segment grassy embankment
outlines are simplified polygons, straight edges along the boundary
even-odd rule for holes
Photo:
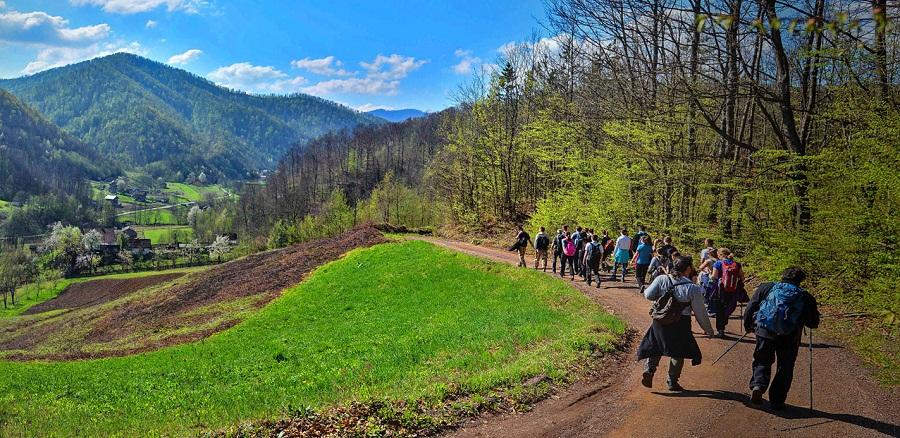
[[[624,331],[624,323],[609,315],[577,291],[548,276],[451,252],[424,242],[412,241],[352,251],[345,258],[327,265],[238,326],[202,341],[129,357],[57,363],[0,363],[4,378],[0,380],[0,435],[35,434],[140,435],[180,435],[233,425],[243,421],[283,417],[307,406],[316,409],[358,401],[438,400],[461,391],[476,393],[542,373],[555,378],[564,376],[569,366],[595,349],[609,349]]]

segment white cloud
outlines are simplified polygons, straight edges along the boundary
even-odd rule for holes
[[[424,60],[417,60],[413,57],[407,57],[395,54],[388,56],[379,54],[371,63],[363,62],[359,64],[365,71],[365,77],[353,77],[342,79],[333,79],[320,82],[302,89],[306,93],[321,96],[337,93],[364,94],[397,95],[401,80],[428,62]]]
[[[372,103],[367,103],[353,108],[360,112],[368,112],[373,111],[378,109],[389,110],[393,110],[396,108],[388,106],[371,104]]]
[[[121,14],[134,14],[154,10],[164,5],[169,12],[182,11],[188,13],[198,13],[200,8],[206,5],[208,1],[202,0],[70,0],[71,3],[79,6],[88,5],[101,7],[105,12]]]
[[[325,76],[350,76],[356,73],[342,69],[343,63],[335,58],[334,56],[327,56],[327,57],[316,59],[306,58],[291,61],[291,66],[296,69],[306,70],[313,73]]]
[[[393,80],[405,78],[411,72],[419,68],[429,61],[417,60],[412,57],[405,57],[397,54],[393,54],[389,56],[379,54],[372,63],[361,62],[360,64],[367,72],[367,77],[376,79]]]
[[[455,56],[461,60],[453,66],[453,70],[458,74],[464,75],[473,73],[476,66],[480,66],[482,62],[481,58],[475,57],[470,50],[457,49],[454,53]]]
[[[6,3],[4,1],[0,0],[0,9],[4,8],[6,7]]]
[[[221,86],[253,93],[290,93],[298,91],[307,83],[306,79],[301,76],[291,77],[285,73],[271,66],[256,66],[246,62],[242,62],[219,68],[209,73],[207,77]]]
[[[4,13],[0,13],[0,41],[51,46],[74,46],[90,44],[108,37],[111,30],[108,24],[102,24],[73,28],[68,27],[68,20],[62,17],[50,15],[40,11],[22,13],[15,11],[11,11]]]
[[[158,26],[158,22],[153,20],[148,20],[145,25],[145,28],[150,29],[156,28]]]
[[[98,43],[85,47],[76,48],[70,47],[51,47],[43,49],[39,52],[36,59],[28,64],[22,71],[23,74],[33,74],[45,70],[75,63],[94,58],[121,52],[145,55],[147,51],[137,42],[132,42],[128,44],[104,43]]]
[[[202,55],[204,51],[197,49],[190,49],[183,53],[174,55],[168,59],[167,63],[171,65],[185,65]]]

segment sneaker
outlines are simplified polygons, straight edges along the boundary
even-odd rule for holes
[[[726,338],[726,334],[724,330],[721,330],[717,332],[717,337],[722,338]]]
[[[786,409],[786,405],[783,403],[771,403],[770,401],[770,408],[775,411],[781,411]]]
[[[645,371],[642,375],[642,379],[641,383],[644,387],[648,388],[652,388],[652,381],[654,374],[648,371]]]
[[[763,394],[764,392],[762,388],[758,387],[754,387],[753,389],[752,387],[751,398],[751,402],[755,405],[761,405],[763,402]]]
[[[677,392],[681,392],[685,390],[683,387],[678,384],[678,382],[672,382],[668,383],[668,390],[670,391]]]

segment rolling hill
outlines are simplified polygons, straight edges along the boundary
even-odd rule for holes
[[[25,196],[49,193],[71,194],[79,192],[86,177],[99,178],[120,172],[115,166],[99,158],[94,151],[44,118],[10,93],[0,90],[0,199],[21,199]]]
[[[420,110],[414,109],[386,110],[388,109],[375,109],[377,110],[368,111],[367,114],[392,122],[401,122],[409,119],[422,117],[428,114]]]
[[[101,155],[127,167],[142,168],[153,176],[173,179],[202,170],[212,177],[244,178],[256,170],[273,166],[276,160],[294,144],[304,142],[330,131],[354,127],[358,125],[384,123],[380,119],[320,98],[301,94],[282,96],[252,95],[224,88],[194,74],[131,54],[119,53],[23,77],[0,81],[0,86],[35,108],[66,131],[95,147]]]

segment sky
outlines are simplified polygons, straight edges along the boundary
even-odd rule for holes
[[[164,0],[0,0],[0,78],[16,77],[120,51],[132,52],[195,73],[223,86],[253,93],[278,94],[301,92],[316,95],[360,110],[413,108],[434,112],[454,104],[452,93],[477,71],[493,67],[504,44],[525,40],[540,30],[544,14],[543,0],[364,1]]]

